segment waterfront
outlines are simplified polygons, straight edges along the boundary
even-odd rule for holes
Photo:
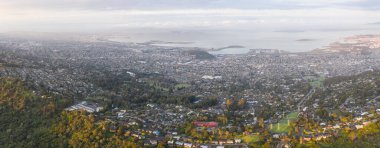
[[[164,31],[160,30],[156,31],[146,30],[145,33],[127,32],[122,34],[126,36],[107,38],[112,41],[123,42],[146,43],[159,40],[165,43],[151,44],[152,45],[175,47],[196,47],[208,49],[218,49],[233,45],[240,45],[246,48],[243,52],[247,52],[250,49],[277,49],[292,52],[304,52],[319,48],[322,48],[326,46],[330,43],[341,39],[347,36],[380,33],[380,30],[373,28],[374,29],[362,30],[327,30],[305,31],[286,30],[276,31],[265,30],[261,31],[255,30],[238,30],[234,31],[230,30],[186,30],[180,31],[172,30]],[[242,53],[242,48],[236,48],[236,54]],[[231,54],[233,49],[228,49],[226,53]]]

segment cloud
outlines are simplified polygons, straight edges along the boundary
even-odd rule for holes
[[[108,10],[147,9],[180,9],[184,8],[189,9],[225,8],[236,9],[288,9],[303,8],[312,6],[327,7],[348,6],[361,8],[365,9],[369,7],[375,7],[369,4],[379,3],[378,0],[26,0],[0,0],[0,5],[15,8],[24,8],[47,9],[73,9]]]
[[[73,30],[82,30],[82,28],[89,28],[102,29],[116,27],[154,27],[158,28],[187,27],[209,27],[211,28],[220,27],[262,28],[276,30],[304,30],[326,26],[335,27],[335,26],[342,27],[343,26],[352,27],[357,24],[366,24],[380,20],[379,11],[374,5],[380,3],[375,0],[264,0],[175,0],[27,0],[0,0],[0,26],[3,30],[34,29],[44,30],[45,29],[56,30],[70,27]]]
[[[373,23],[369,23],[366,25],[380,25],[380,22],[371,22]]]
[[[291,3],[306,4],[317,4],[321,5],[330,4],[340,4],[345,3],[360,2],[364,2],[368,0],[276,0],[274,1],[286,3],[287,2]]]
[[[327,26],[332,28],[336,27],[346,29],[343,27],[353,27],[358,24],[366,24],[380,19],[380,11],[340,9],[331,8],[309,9],[230,9],[221,8],[223,9],[173,9],[151,10],[65,10],[63,11],[39,9],[11,10],[7,10],[7,13],[0,13],[0,22],[5,22],[1,24],[8,28],[29,30],[38,28],[40,30],[47,29],[56,30],[69,27],[74,30],[80,30],[83,28],[104,29],[116,27],[139,28],[145,27],[154,28],[192,28],[197,27],[220,28],[227,28],[231,27],[238,28],[250,28],[272,30],[294,30],[294,28],[308,30]]]

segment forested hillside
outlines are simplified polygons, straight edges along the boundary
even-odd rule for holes
[[[125,134],[125,130],[121,127],[117,129],[112,129],[111,123],[104,120],[96,119],[93,114],[89,114],[83,111],[66,112],[62,110],[69,100],[57,96],[46,94],[41,94],[44,90],[33,90],[20,80],[13,78],[0,78],[0,143],[1,147],[88,147],[97,146],[101,147],[108,146],[136,146],[137,141],[129,138],[131,136]]]
[[[55,117],[59,112],[59,103],[60,99],[44,94],[37,95],[35,92],[27,88],[23,82],[14,78],[0,78],[0,130],[0,145],[7,147],[45,147],[52,146],[53,137],[51,135],[51,126],[55,121]]]

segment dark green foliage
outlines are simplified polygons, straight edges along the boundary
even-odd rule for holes
[[[42,94],[38,95],[26,87],[25,83],[17,79],[11,78],[0,78],[0,85],[0,147],[28,147],[32,148],[37,147],[91,147],[95,146],[104,147],[113,147],[117,146],[132,147],[136,147],[136,143],[128,141],[128,135],[124,135],[124,130],[122,129],[111,132],[110,125],[109,123],[101,120],[96,121],[93,115],[90,115],[84,112],[63,112],[60,116],[63,106],[58,104],[66,104],[65,100],[46,94]],[[44,91],[35,91],[39,93]]]
[[[194,55],[196,59],[204,60],[208,60],[215,59],[215,55],[214,57],[213,55],[208,53],[207,51],[197,50],[192,50],[187,52],[191,55]]]
[[[58,110],[56,103],[58,99],[48,96],[41,97],[36,95],[31,91],[25,87],[23,82],[17,79],[11,78],[0,78],[0,105],[1,103],[0,112],[0,145],[7,147],[51,147],[51,141],[54,141],[50,133],[50,127],[54,120],[54,116]]]

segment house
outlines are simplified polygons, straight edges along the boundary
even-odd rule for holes
[[[338,125],[333,126],[334,129],[340,129],[341,128],[340,125],[336,124]]]
[[[153,145],[157,145],[157,140],[150,140],[150,144]]]
[[[132,77],[135,77],[137,75],[135,73],[131,72],[128,71],[127,74],[128,74]]]
[[[367,121],[362,123],[364,124],[362,125],[366,126],[372,123],[372,121]]]
[[[327,134],[321,134],[316,136],[316,141],[318,141],[331,137],[331,135]]]
[[[185,143],[179,141],[178,140],[175,144],[179,146],[181,146]]]
[[[192,144],[190,143],[184,143],[184,147],[187,148],[192,148]]]
[[[173,139],[179,140],[181,137],[182,136],[173,136]]]
[[[115,114],[117,114],[117,118],[124,118],[125,114],[126,114],[126,110],[120,110],[120,111]]]
[[[193,122],[194,125],[198,127],[218,127],[218,122]]]
[[[144,137],[140,135],[136,134],[132,134],[132,136],[138,138],[139,139],[143,139]]]
[[[235,143],[241,143],[243,141],[240,139],[234,139],[235,141]]]
[[[363,117],[357,117],[353,120],[358,121],[364,120],[363,119]]]
[[[155,108],[157,106],[154,104],[147,104],[147,106],[151,108]]]
[[[304,141],[311,141],[312,140],[312,136],[310,135],[305,135],[303,138]]]
[[[140,125],[136,122],[134,121],[130,122],[127,124],[131,126],[138,125]]]
[[[355,125],[355,128],[357,129],[361,129],[365,126],[361,125]]]
[[[223,144],[221,145],[226,144],[227,144],[227,140],[219,140],[219,144]]]
[[[154,130],[156,131],[153,131],[153,134],[157,136],[161,134],[160,133],[158,130]]]
[[[213,141],[210,143],[215,144],[219,144],[219,142],[217,141]]]
[[[278,139],[280,138],[279,134],[275,134],[274,133],[273,138]]]

